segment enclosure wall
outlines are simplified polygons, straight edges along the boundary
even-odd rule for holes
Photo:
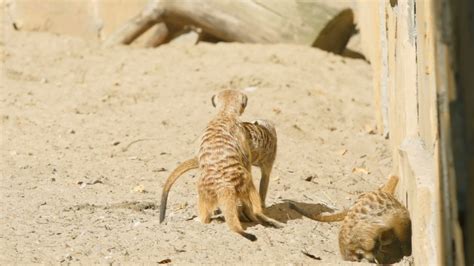
[[[454,261],[458,262],[462,261],[461,251],[454,255],[455,245],[460,251],[459,237],[449,233],[459,229],[456,214],[456,203],[454,191],[450,191],[449,176],[453,179],[453,175],[443,174],[442,158],[450,155],[450,146],[449,141],[441,148],[439,124],[444,115],[449,115],[449,110],[440,114],[440,103],[447,101],[450,96],[448,87],[454,89],[452,73],[447,46],[441,40],[441,35],[447,33],[440,28],[441,19],[438,13],[437,1],[410,0],[404,1],[365,1],[358,1],[357,18],[362,37],[362,47],[373,68],[374,74],[375,115],[379,132],[390,138],[393,160],[393,172],[401,176],[401,183],[397,193],[409,209],[412,220],[413,235],[412,240],[414,261],[416,265],[449,265]],[[448,136],[444,135],[444,140],[450,140]]]

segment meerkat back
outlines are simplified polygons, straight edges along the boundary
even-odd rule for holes
[[[405,256],[411,255],[411,223],[408,211],[393,195],[396,185],[398,181],[398,177],[391,177],[388,183],[382,188],[378,190],[362,194],[354,205],[349,209],[345,218],[339,234],[339,243],[341,254],[345,260],[356,261],[360,261],[365,259],[371,262],[384,263],[394,263],[399,261]]]
[[[233,231],[252,241],[256,241],[256,236],[245,232],[241,225],[238,215],[238,203],[242,204],[245,215],[253,221],[266,225],[279,228],[283,225],[263,214],[262,202],[253,183],[251,171],[252,156],[248,135],[239,118],[247,105],[247,95],[234,90],[225,90],[212,97],[213,104],[218,110],[217,114],[208,124],[201,138],[200,148],[197,156],[199,164],[200,174],[198,181],[198,207],[200,220],[204,223],[209,223],[212,214],[216,207],[221,208],[228,226]]]
[[[261,171],[261,176],[259,192],[263,209],[265,206],[265,202],[269,184],[271,171],[276,157],[277,147],[277,136],[274,124],[270,120],[260,119],[250,123],[244,122],[243,125],[247,132],[250,145],[252,161],[252,165],[259,167]]]

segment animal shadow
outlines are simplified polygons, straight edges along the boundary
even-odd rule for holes
[[[290,203],[302,209],[303,209],[309,213],[313,213],[318,214],[324,212],[334,212],[334,210],[324,204],[319,203],[315,204],[311,203],[298,202],[290,200],[283,200],[283,202],[275,204],[265,209],[265,214],[274,219],[280,222],[285,223],[290,220],[300,219],[304,216],[289,207]]]
[[[334,210],[324,204],[319,203],[317,204],[310,203],[298,202],[291,200],[283,200],[283,202],[275,204],[269,207],[264,210],[265,215],[282,223],[286,223],[290,220],[300,219],[304,216],[290,208],[290,203],[310,213],[318,214],[324,212],[334,212]],[[219,208],[214,214],[211,220],[224,224],[225,220]],[[259,224],[257,223],[249,221],[243,217],[240,217],[243,227],[246,228],[252,227]],[[240,207],[239,210],[240,213]]]

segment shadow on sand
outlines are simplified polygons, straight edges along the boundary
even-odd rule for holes
[[[264,212],[267,216],[278,221],[282,223],[286,223],[290,220],[300,219],[304,216],[289,207],[290,203],[310,213],[334,212],[334,210],[325,205],[320,203],[316,204],[310,203],[298,202],[290,200],[283,200],[283,202],[275,204],[265,209]],[[244,228],[252,227],[258,224],[254,222],[248,222],[243,218],[241,217],[242,224]],[[224,218],[221,213],[217,216],[212,219],[220,222],[224,222]]]

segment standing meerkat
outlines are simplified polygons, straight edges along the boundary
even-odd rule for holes
[[[261,172],[261,176],[259,192],[262,205],[262,208],[265,208],[265,201],[269,183],[270,175],[276,155],[277,149],[277,134],[273,123],[268,120],[261,119],[251,122],[242,122],[247,138],[250,143],[250,150],[252,162],[252,165],[259,167]],[[161,197],[160,212],[160,224],[164,220],[166,212],[167,200],[170,189],[175,182],[181,175],[190,170],[198,168],[199,164],[197,158],[195,157],[180,164],[170,175],[167,179],[164,185]]]
[[[212,97],[212,105],[218,109],[217,115],[209,122],[202,136],[197,158],[200,172],[198,183],[198,202],[199,216],[202,223],[210,223],[213,211],[218,207],[222,210],[227,224],[231,230],[252,241],[256,240],[255,235],[247,233],[242,228],[239,218],[237,205],[241,203],[246,216],[253,221],[276,227],[281,227],[280,223],[266,216],[263,212],[260,197],[253,183],[251,172],[251,153],[249,141],[242,123],[239,118],[247,104],[247,95],[235,90],[224,90]]]
[[[259,191],[262,208],[265,208],[266,195],[267,195],[270,178],[270,176],[276,156],[277,150],[277,136],[274,124],[270,120],[260,119],[250,123],[243,123],[248,138],[250,142],[252,165],[259,167],[261,172],[261,177]]]
[[[407,210],[394,196],[394,192],[399,179],[397,176],[391,176],[386,184],[381,188],[375,191],[367,192],[359,196],[354,205],[347,210],[332,215],[311,214],[300,208],[290,203],[290,207],[301,214],[317,221],[326,222],[343,221],[339,234],[339,246],[341,254],[344,260],[353,261],[359,261],[366,260],[383,264],[391,264],[399,261],[405,256],[411,255],[411,221]]]

